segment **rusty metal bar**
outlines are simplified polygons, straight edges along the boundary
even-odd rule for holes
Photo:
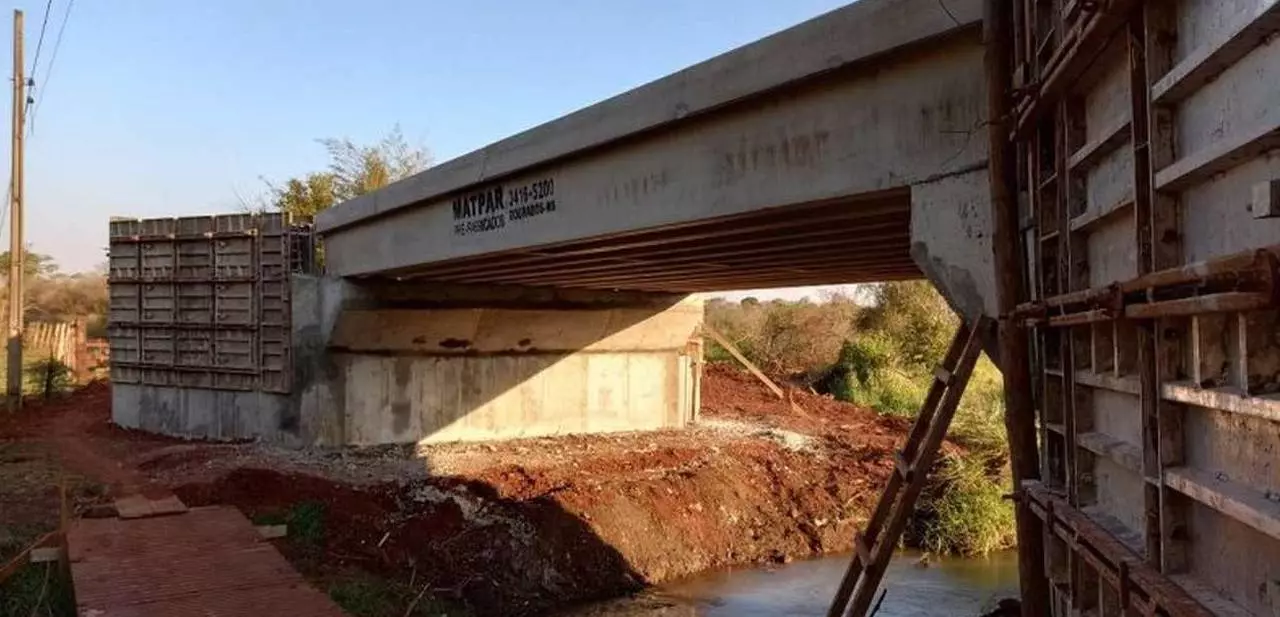
[[[1167,301],[1127,306],[1124,313],[1125,317],[1131,319],[1153,319],[1167,317],[1178,317],[1223,312],[1235,312],[1262,309],[1274,306],[1273,297],[1269,294],[1246,292],[1227,292]]]
[[[1258,289],[1252,292],[1227,292],[1161,302],[1151,304],[1167,304],[1174,301],[1216,297],[1229,293],[1263,297],[1277,295],[1277,270],[1280,263],[1280,246],[1272,246],[1154,272],[1120,283],[1057,295],[1041,301],[1021,304],[1013,312],[1013,316],[1038,324],[1045,321],[1049,309],[1080,305],[1097,306],[1119,312],[1125,295],[1143,292],[1152,292],[1179,286],[1202,287],[1220,283],[1250,284]],[[1122,308],[1127,317],[1140,318],[1128,313],[1141,303]],[[1080,311],[1074,311],[1048,318],[1051,324],[1054,318],[1062,318]],[[1248,308],[1207,310],[1198,312],[1213,312],[1225,310],[1251,310]],[[1186,315],[1195,313],[1172,313],[1164,316]],[[1146,314],[1144,309],[1138,309],[1137,315]],[[1207,304],[1213,304],[1213,300],[1199,300]],[[1168,309],[1152,309],[1157,313]]]

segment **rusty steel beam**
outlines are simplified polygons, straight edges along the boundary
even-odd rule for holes
[[[642,262],[597,264],[589,267],[563,268],[553,265],[536,270],[527,271],[462,274],[434,277],[438,280],[457,280],[484,277],[494,280],[517,282],[532,280],[559,280],[571,278],[611,277],[620,273],[630,276],[667,272],[675,273],[692,271],[746,269],[764,266],[804,267],[837,263],[851,265],[875,265],[909,261],[906,239],[891,245],[880,245],[876,251],[862,252],[850,251],[847,247],[835,246],[805,251],[793,251],[788,256],[775,253],[759,255],[741,255],[730,258],[720,255],[712,255],[668,261],[657,260]]]
[[[1043,319],[1047,309],[1077,306],[1095,306],[1121,313],[1136,305],[1124,306],[1124,295],[1143,293],[1147,295],[1170,288],[1187,287],[1190,294],[1201,288],[1214,285],[1247,285],[1256,287],[1252,295],[1275,296],[1278,290],[1276,284],[1278,264],[1280,264],[1280,245],[1245,251],[1226,256],[1153,272],[1119,283],[1053,296],[1042,301],[1020,304],[1011,315],[1020,318]],[[1210,300],[1195,300],[1206,296],[1171,299],[1195,301],[1207,306],[1214,303]],[[1137,309],[1137,315],[1146,314],[1147,309]],[[1067,311],[1062,317],[1079,311]],[[1166,309],[1151,309],[1158,312]]]
[[[564,259],[550,256],[540,258],[532,263],[525,261],[514,263],[488,263],[466,268],[452,268],[441,271],[429,268],[416,272],[405,278],[444,278],[482,274],[520,275],[550,272],[581,272],[606,271],[610,269],[705,262],[712,262],[729,258],[797,255],[801,251],[815,251],[839,247],[847,253],[877,251],[899,248],[906,250],[909,245],[909,235],[904,228],[901,233],[874,235],[865,240],[852,241],[853,233],[850,229],[834,228],[725,243],[714,243],[670,250],[654,249],[632,253],[625,257],[603,256]],[[867,231],[864,227],[858,227],[858,234]],[[889,229],[895,230],[899,226],[895,222]]]
[[[833,269],[809,272],[804,274],[788,273],[774,273],[754,275],[728,273],[716,276],[674,276],[668,279],[632,282],[623,277],[616,280],[593,283],[582,283],[564,286],[606,290],[627,290],[661,292],[703,292],[758,288],[776,288],[821,285],[849,284],[918,279],[924,275],[914,265],[910,267],[895,267],[879,269],[860,268],[852,269]]]
[[[497,275],[490,275],[469,279],[454,279],[459,281],[480,280],[487,282],[520,284],[561,285],[589,284],[602,281],[626,280],[631,281],[662,280],[675,276],[792,273],[798,274],[835,267],[844,269],[898,267],[916,267],[908,258],[875,258],[865,261],[853,260],[843,255],[822,260],[802,260],[772,264],[701,264],[679,267],[667,267],[659,265],[643,270],[620,268],[604,273],[578,275],[572,274],[558,275],[551,273],[541,276],[533,275],[515,278],[508,278]]]
[[[775,234],[786,229],[813,229],[843,222],[882,222],[887,219],[900,221],[905,228],[910,224],[910,195],[901,191],[892,191],[873,199],[842,199],[814,204],[784,206],[749,215],[737,215],[626,233],[477,256],[460,257],[427,265],[399,269],[386,273],[392,276],[405,276],[428,267],[439,272],[471,268],[480,259],[488,261],[514,258],[522,260],[576,256],[595,256],[625,252],[632,249],[650,249],[697,242],[725,240],[758,234]]]

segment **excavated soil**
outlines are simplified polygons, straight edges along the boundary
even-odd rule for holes
[[[697,426],[688,430],[532,439],[488,444],[289,450],[256,443],[221,444],[180,441],[120,429],[109,423],[109,385],[98,383],[54,404],[29,405],[23,415],[0,426],[0,440],[44,444],[56,451],[65,467],[107,484],[113,494],[172,490],[190,505],[233,504],[258,520],[286,518],[302,504],[322,504],[323,530],[315,544],[279,543],[302,571],[322,585],[328,573],[355,568],[426,590],[431,596],[456,602],[481,615],[524,615],[605,597],[714,568],[762,562],[782,562],[850,548],[854,532],[872,508],[909,426],[905,422],[792,387],[781,401],[750,376],[729,366],[707,365],[702,384],[703,410]]]

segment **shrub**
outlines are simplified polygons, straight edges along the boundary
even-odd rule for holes
[[[70,367],[56,358],[49,357],[29,363],[24,369],[26,380],[26,391],[38,393],[45,398],[49,398],[56,394],[66,392],[74,383],[74,376]]]
[[[708,324],[719,331],[739,348],[746,357],[766,371],[775,374],[797,374],[812,378],[837,361],[843,344],[851,335],[853,323],[860,308],[850,297],[834,294],[822,302],[776,300],[762,303],[750,297],[739,304],[716,299],[708,302],[706,317]],[[708,361],[731,361],[729,354],[714,344],[709,344],[706,353]]]
[[[1013,546],[1016,537],[1013,506],[1003,499],[1004,487],[1009,485],[1009,473],[1007,467],[1003,468],[998,482],[991,477],[989,457],[973,454],[967,456],[947,456],[942,460],[932,496],[922,502],[919,519],[923,521],[920,540],[921,549],[939,553],[957,553],[965,555],[981,555]]]

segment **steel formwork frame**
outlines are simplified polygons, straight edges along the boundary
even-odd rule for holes
[[[1188,265],[1184,257],[1182,191],[1280,146],[1280,131],[1249,130],[1250,137],[1200,152],[1178,152],[1177,105],[1280,31],[1280,11],[1263,2],[1223,36],[1189,52],[1177,50],[1180,2],[1169,0],[987,0],[988,58],[988,86],[1002,89],[992,102],[992,189],[997,222],[1001,214],[1001,190],[1016,196],[1017,231],[1005,234],[1022,278],[1001,286],[1002,339],[1009,328],[1023,328],[1031,335],[1024,348],[1002,342],[1001,352],[1016,363],[1025,356],[1032,370],[1028,377],[1006,372],[1006,391],[1030,390],[1035,401],[1027,407],[1007,398],[1012,444],[1019,414],[1036,416],[1038,474],[1016,473],[1020,544],[1043,556],[1039,565],[1022,559],[1024,614],[1171,615],[1251,614],[1190,574],[1192,508],[1206,508],[1273,540],[1280,540],[1280,511],[1267,487],[1234,482],[1193,467],[1188,458],[1187,415],[1201,409],[1232,413],[1280,430],[1280,405],[1253,352],[1278,325],[1280,245],[1250,247]],[[1138,533],[1117,522],[1101,497],[1096,470],[1111,465],[1134,475],[1142,507]],[[1132,444],[1108,435],[1093,397],[1132,396],[1141,438]],[[1131,170],[1124,196],[1100,207],[1094,169],[1125,160]],[[1132,269],[1123,280],[1100,285],[1098,246],[1132,251]],[[1118,117],[1099,127],[1095,90],[1106,78],[1128,90]],[[1255,189],[1255,202],[1270,202],[1273,185]],[[1020,518],[1029,514],[1038,520],[1034,533]],[[1045,579],[1047,587],[1028,586],[1028,576]],[[1221,540],[1204,534],[1193,541],[1210,543]]]

